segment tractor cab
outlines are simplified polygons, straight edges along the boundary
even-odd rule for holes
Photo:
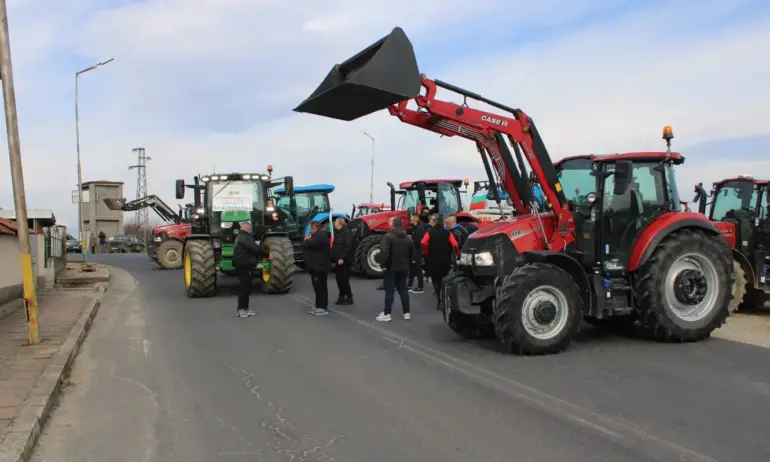
[[[392,209],[384,203],[380,204],[370,203],[362,203],[357,206],[354,203],[351,215],[352,218],[358,218],[367,215],[383,212],[387,212]]]
[[[392,184],[390,184],[392,192],[399,196],[396,209],[406,211],[408,215],[415,214],[419,215],[423,221],[428,221],[429,215],[437,214],[447,217],[463,211],[460,187],[464,184],[467,191],[468,180],[448,179],[440,179],[436,180],[420,180],[400,183],[398,191],[394,189]]]
[[[770,213],[770,180],[756,179],[749,174],[714,182],[709,195],[700,184],[695,187],[696,195],[694,201],[698,203],[700,213],[707,215],[719,230],[734,250],[736,279],[736,290],[733,309],[737,310],[742,303],[748,308],[755,308],[763,306],[770,291],[770,282],[767,277],[770,261],[768,254],[770,250],[770,221],[767,217]],[[711,206],[707,213],[707,205]],[[712,202],[707,202],[710,197]]]
[[[569,157],[555,163],[558,178],[563,188],[569,209],[575,214],[576,233],[577,239],[574,251],[577,260],[582,263],[586,270],[598,271],[610,277],[626,273],[632,255],[632,251],[642,232],[649,224],[668,213],[681,211],[681,204],[677,188],[674,167],[685,160],[679,153],[655,152],[634,153],[603,155],[586,155]]]

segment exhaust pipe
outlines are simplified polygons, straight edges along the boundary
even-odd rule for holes
[[[308,113],[345,121],[351,121],[419,96],[421,88],[421,77],[412,44],[401,27],[395,27],[392,32],[341,64],[336,64],[316,90],[293,110],[297,112]]]

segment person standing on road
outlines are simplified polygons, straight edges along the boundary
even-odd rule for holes
[[[334,221],[334,227],[336,232],[331,251],[335,270],[335,276],[339,294],[338,298],[335,304],[340,305],[353,305],[353,296],[350,281],[350,268],[352,260],[353,242],[353,234],[347,226],[345,219],[340,217]]]
[[[434,288],[434,293],[437,297],[437,309],[440,309],[441,298],[440,289],[443,278],[448,274],[454,258],[459,254],[459,246],[453,234],[444,226],[443,217],[438,216],[436,224],[424,237],[421,242],[423,252],[427,254],[428,258],[428,270],[432,284]]]
[[[313,288],[315,293],[315,307],[307,312],[310,314],[319,316],[328,314],[328,274],[332,268],[331,251],[331,236],[329,232],[321,228],[320,223],[316,221],[311,223],[311,230],[310,234],[306,235],[303,245],[304,249],[305,266],[310,274]]]
[[[98,236],[99,244],[99,253],[104,253],[106,250],[106,234],[102,231],[101,230]]]
[[[445,220],[445,224],[447,228],[451,233],[454,237],[457,242],[459,249],[462,249],[462,247],[467,240],[470,234],[468,229],[461,225],[457,223],[456,216],[452,215]]]
[[[94,233],[91,233],[89,241],[89,244],[90,252],[92,255],[97,253],[97,239]]]
[[[385,296],[385,309],[376,317],[376,321],[390,322],[392,307],[394,300],[395,291],[398,291],[402,305],[403,317],[406,321],[411,319],[407,281],[414,254],[414,247],[411,239],[404,228],[400,217],[392,217],[390,225],[391,230],[382,237],[380,245],[380,252],[377,256],[379,262],[385,270],[383,277]]]
[[[245,221],[239,224],[240,230],[235,240],[232,260],[239,279],[236,316],[246,318],[257,314],[249,308],[249,301],[252,288],[253,272],[260,260],[266,256],[272,261],[272,255],[261,246],[257,244],[252,234],[252,226],[251,222]]]
[[[429,229],[427,224],[423,222],[417,214],[411,216],[411,237],[413,245],[413,256],[410,269],[408,282],[409,292],[416,293],[423,293],[424,288],[423,259],[423,255],[421,243],[423,238]],[[417,286],[414,285],[415,277],[417,280]]]

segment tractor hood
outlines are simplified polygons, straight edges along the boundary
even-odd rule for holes
[[[523,253],[529,249],[538,248],[546,248],[546,242],[537,216],[529,214],[491,223],[472,234],[471,234],[465,246],[476,247],[479,242],[487,240],[491,241],[501,235],[506,236],[511,241],[518,252]],[[545,229],[545,234],[550,237],[555,230],[556,218],[552,212],[540,214],[540,219]]]
[[[157,234],[161,232],[164,232],[168,230],[178,228],[178,227],[189,226],[189,224],[179,223],[181,224],[171,224],[161,225],[153,228],[153,234]]]
[[[376,229],[385,226],[387,227],[388,220],[392,217],[402,217],[404,220],[406,216],[406,211],[386,211],[367,215],[356,218],[364,223],[369,229]]]

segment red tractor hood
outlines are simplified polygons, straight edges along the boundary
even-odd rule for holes
[[[395,211],[389,211],[374,213],[357,218],[365,223],[370,230],[388,230],[388,220],[392,217],[400,217],[404,220],[406,220],[406,211]]]

